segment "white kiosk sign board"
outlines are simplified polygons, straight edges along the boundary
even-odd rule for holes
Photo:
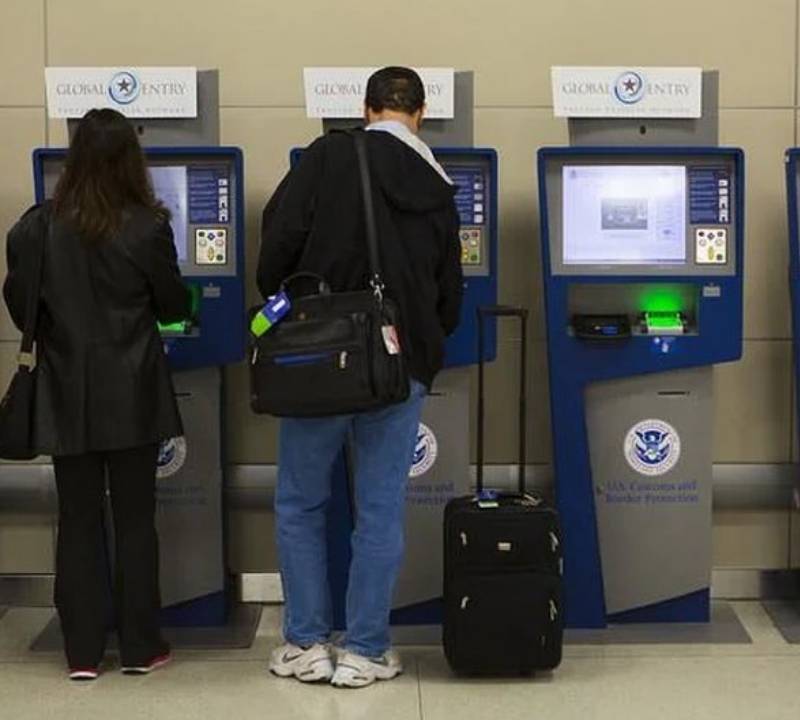
[[[48,113],[51,118],[64,119],[79,118],[92,108],[112,108],[131,118],[197,118],[197,69],[193,67],[47,67],[45,71]]]
[[[380,67],[309,67],[304,69],[304,83],[307,118],[332,118],[339,119],[363,117],[363,107],[368,77]],[[452,119],[454,115],[454,68],[415,68],[424,83],[426,95],[426,117],[433,119]]]
[[[700,118],[702,114],[702,69],[695,67],[551,67],[551,75],[555,117],[633,118]]]

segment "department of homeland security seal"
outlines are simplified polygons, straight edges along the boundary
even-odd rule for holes
[[[419,425],[409,477],[414,478],[421,476],[427,472],[432,468],[436,461],[438,453],[438,443],[435,435],[431,429],[423,423],[419,423]]]
[[[178,472],[184,465],[187,455],[188,450],[186,441],[184,437],[176,437],[162,442],[159,448],[157,464],[157,478],[161,479],[170,477]]]
[[[641,474],[650,477],[663,475],[672,469],[679,460],[681,452],[681,443],[679,435],[672,425],[664,421],[656,419],[647,419],[637,423],[628,431],[624,443],[624,453],[626,460],[632,469]]]

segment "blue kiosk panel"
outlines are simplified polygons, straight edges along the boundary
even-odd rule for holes
[[[181,271],[195,298],[193,317],[161,329],[172,370],[185,370],[226,365],[243,360],[246,346],[244,303],[244,231],[243,157],[238,147],[161,147],[144,149],[156,196],[172,211],[171,222]],[[33,157],[36,202],[41,202],[52,196],[66,158],[66,149],[43,148],[35,151]]]
[[[800,195],[800,184],[798,176],[800,169],[800,148],[787,149],[785,158],[789,239],[789,280],[791,300],[795,377],[800,379],[800,214]],[[795,391],[800,400],[800,383],[795,382]]]
[[[683,147],[559,147],[541,149],[537,156],[557,502],[564,529],[566,620],[569,627],[604,627],[608,621],[705,621],[709,614],[711,427],[691,427],[691,419],[658,424],[659,411],[646,403],[655,396],[665,404],[669,398],[695,396],[703,417],[710,416],[711,392],[707,366],[740,358],[742,350],[742,280],[744,224],[744,156],[739,149]],[[669,582],[655,577],[660,589],[638,588],[644,602],[614,596],[613,585],[647,583],[660,572],[636,546],[655,547],[654,557],[674,568],[688,561],[696,537],[698,561],[692,580],[676,582],[684,590],[670,592]],[[656,383],[679,383],[674,392]],[[674,529],[686,521],[684,539]],[[684,554],[680,542],[690,543]],[[616,557],[618,547],[625,560]]]
[[[462,247],[462,266],[464,274],[464,293],[460,325],[446,343],[445,367],[459,367],[477,364],[478,360],[476,319],[478,306],[496,304],[498,293],[497,259],[498,255],[498,179],[496,150],[488,148],[436,148],[433,153],[457,187],[455,199],[460,221],[460,236]],[[487,327],[485,361],[493,361],[496,356],[496,323],[489,323]]]
[[[464,275],[464,294],[459,328],[446,340],[445,368],[460,367],[478,364],[476,316],[479,305],[496,305],[498,291],[497,268],[498,258],[498,178],[496,150],[489,148],[454,148],[433,148],[434,155],[457,187],[455,199],[460,221],[461,258]],[[485,361],[493,361],[496,356],[496,329],[494,321],[486,326]],[[303,148],[294,148],[290,154],[290,161],[293,166],[300,160]]]

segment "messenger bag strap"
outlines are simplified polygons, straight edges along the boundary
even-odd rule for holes
[[[377,231],[370,173],[369,169],[365,137],[366,131],[351,131],[351,135],[354,140],[358,158],[364,210],[370,277],[369,283],[379,300],[382,300],[384,285],[381,273]]]

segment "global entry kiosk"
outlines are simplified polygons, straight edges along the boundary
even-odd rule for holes
[[[531,204],[537,179],[552,427],[554,490],[563,528],[566,625],[572,628],[601,628],[614,623],[706,622],[710,621],[713,392],[713,365],[738,360],[742,354],[745,188],[743,151],[717,146],[716,73],[703,73],[703,114],[691,118],[569,117],[570,146],[537,148],[537,138],[530,137]],[[139,125],[156,194],[170,208],[179,264],[195,298],[192,317],[161,329],[186,427],[186,436],[163,445],[158,527],[162,538],[161,578],[167,624],[198,628],[230,625],[241,592],[226,565],[226,504],[229,473],[225,452],[224,367],[245,360],[245,249],[258,245],[245,223],[244,162],[258,163],[239,148],[219,145],[218,74],[199,72],[196,120],[134,120]],[[504,229],[498,216],[502,194],[495,148],[474,146],[472,72],[454,74],[452,118],[429,120],[422,135],[456,186],[465,292],[461,326],[447,345],[446,367],[426,404],[411,473],[407,505],[407,554],[396,592],[393,616],[398,642],[434,641],[441,618],[442,510],[449,498],[470,493],[471,370],[477,362],[476,308],[497,303]],[[341,624],[350,548],[337,530],[352,528],[354,514],[347,447],[334,469],[329,559],[335,611]],[[794,335],[797,339],[798,212],[797,153],[788,151],[787,174]],[[32,155],[36,201],[50,197],[64,162],[63,148],[41,148]],[[357,122],[332,112],[322,120],[325,130]],[[491,327],[486,360],[494,360],[498,346],[497,329]],[[297,162],[303,149],[285,148],[291,162]],[[6,466],[0,479],[0,498],[10,471]],[[0,567],[0,588],[12,586]]]

